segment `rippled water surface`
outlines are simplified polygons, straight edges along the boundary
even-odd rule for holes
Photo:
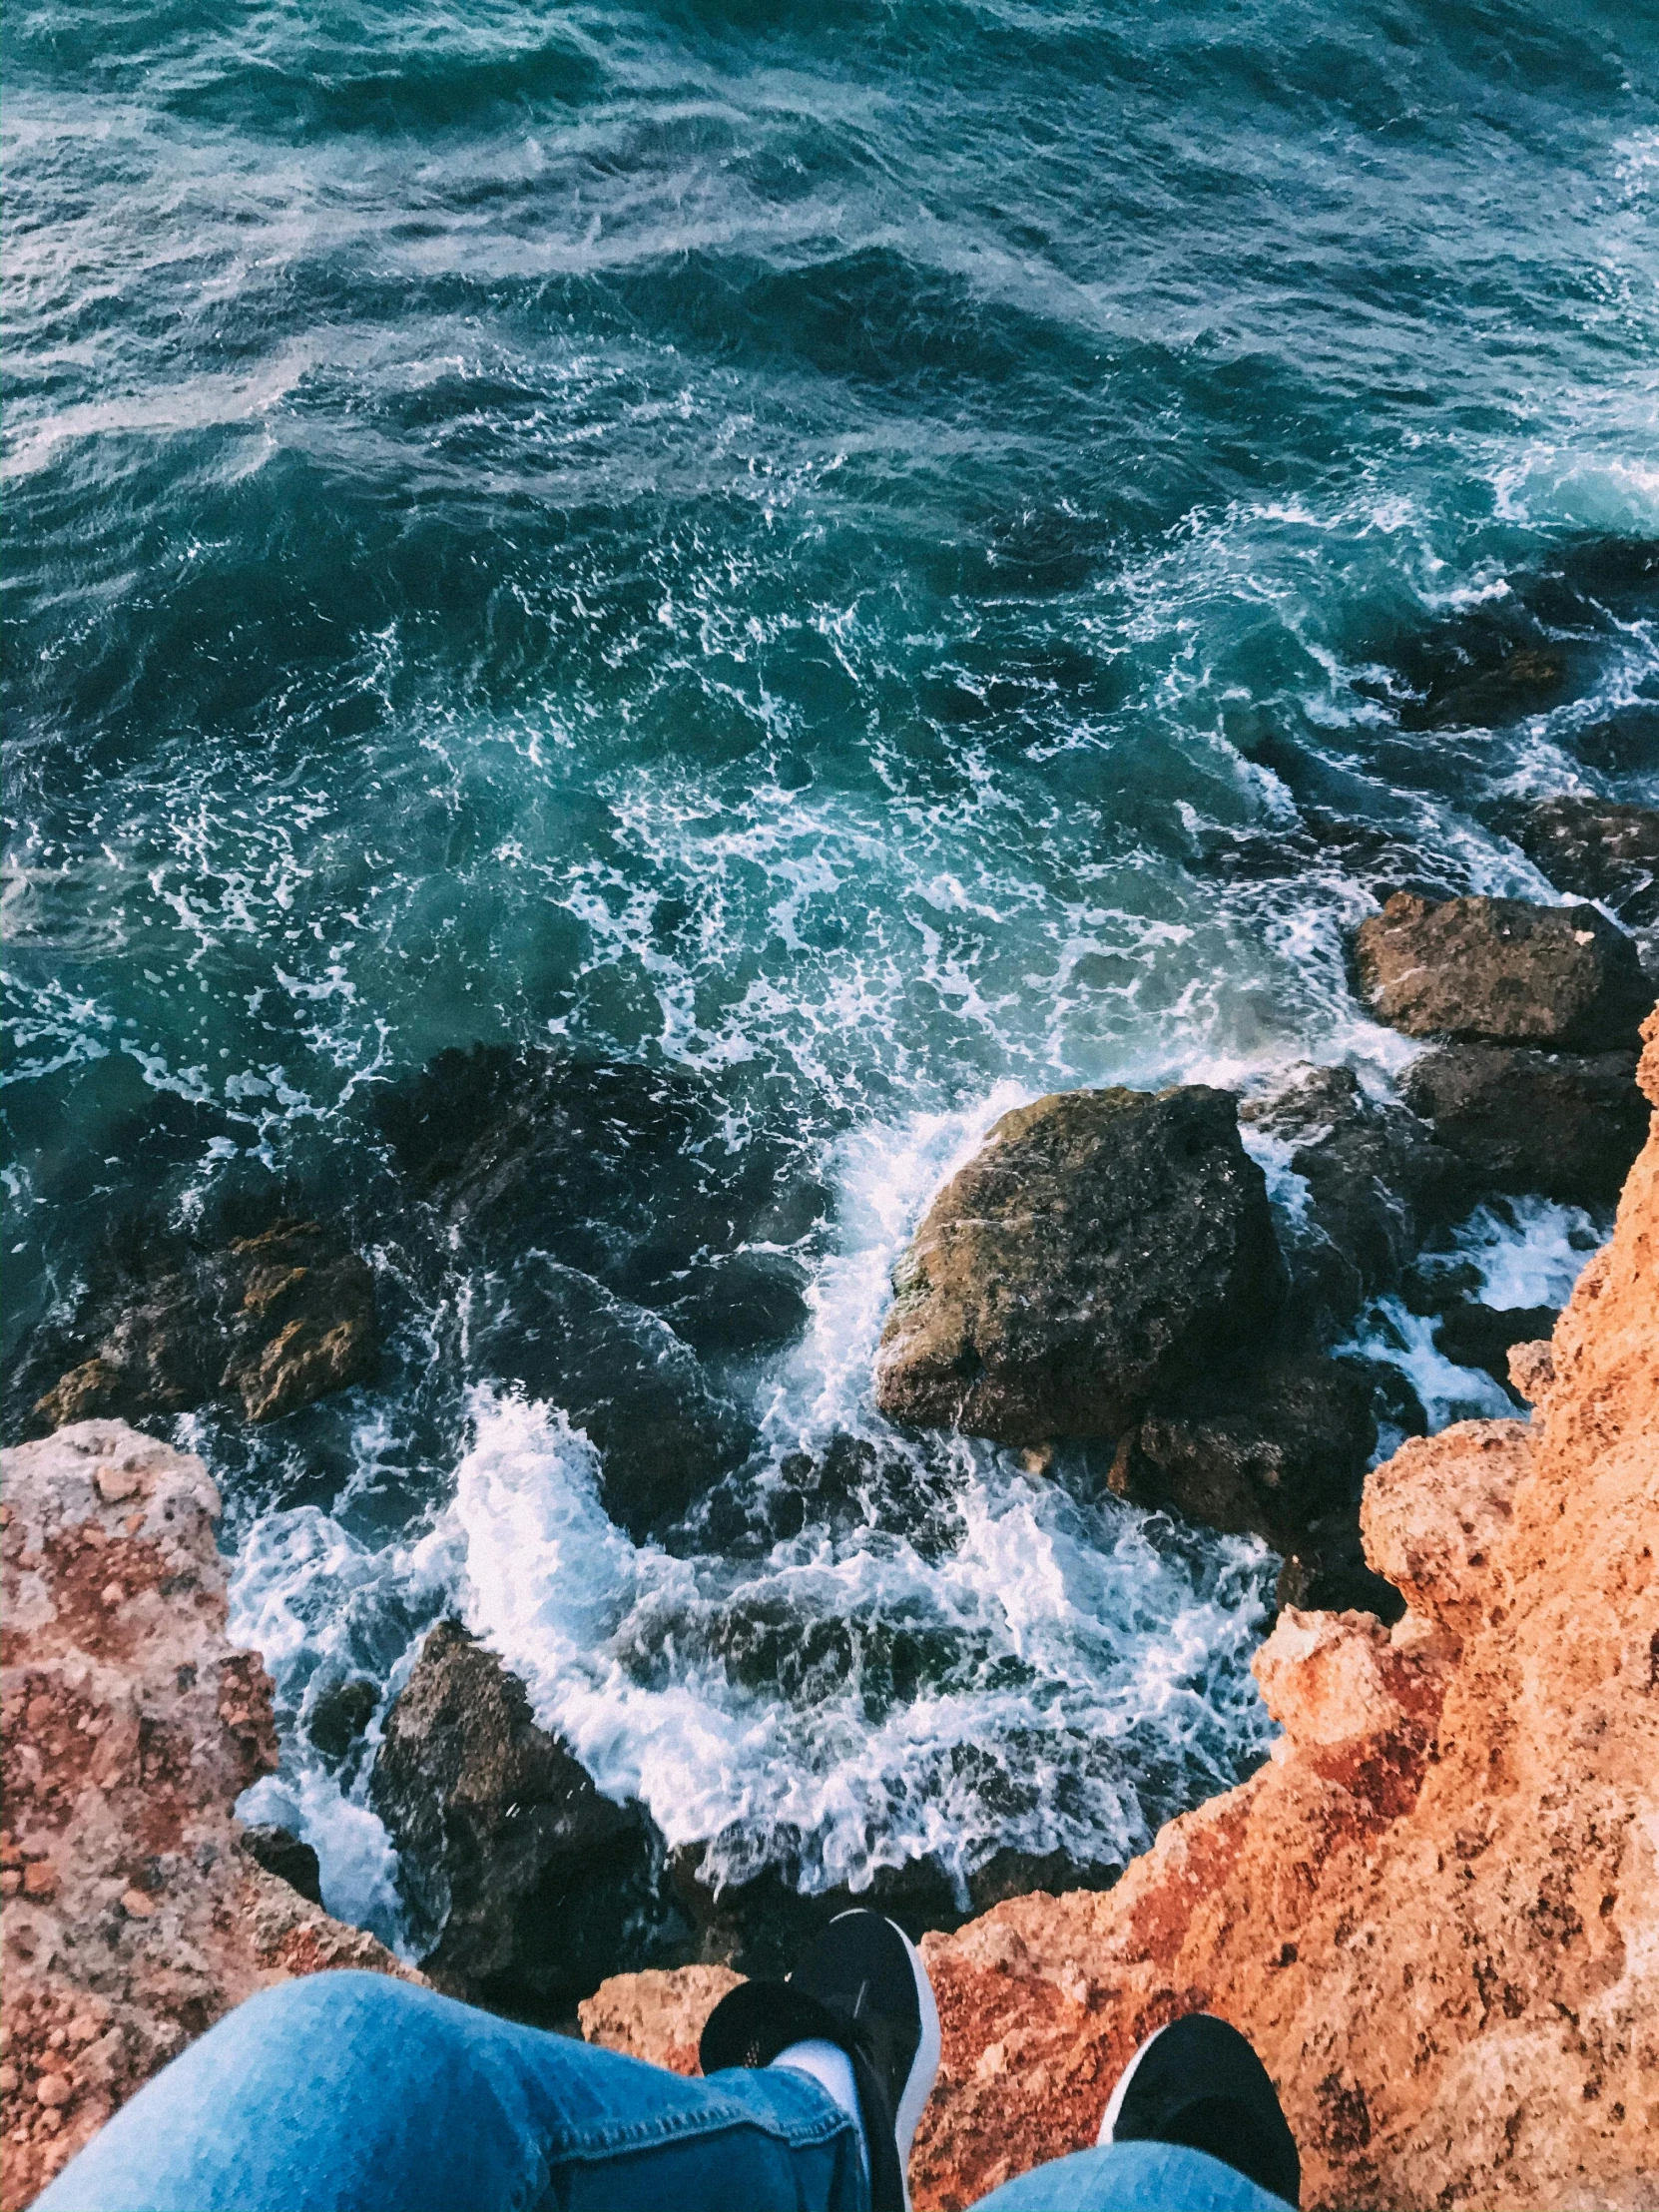
[[[1648,11],[1488,0],[1201,0],[1183,7],[711,0],[676,7],[18,5],[4,21],[9,1349],[76,1302],[102,1241],[137,1216],[184,1231],[302,1204],[375,1250],[391,1342],[382,1381],[255,1433],[202,1414],[180,1424],[226,1484],[241,1630],[267,1650],[284,1700],[284,1803],[322,1842],[331,1902],[391,1925],[378,1830],[305,1731],[318,1696],[347,1673],[394,1685],[425,1622],[454,1603],[508,1654],[607,1788],[644,1792],[673,1841],[716,1839],[716,1868],[851,1881],[925,1851],[963,1881],[1003,1846],[1113,1863],[1264,1748],[1247,1668],[1274,1562],[1102,1499],[1082,1462],[1043,1478],[976,1444],[905,1456],[866,1398],[887,1266],[941,1172],[1009,1102],[1090,1081],[1253,1080],[1303,1054],[1349,1057],[1382,1081],[1406,1055],[1351,998],[1343,936],[1388,882],[1545,894],[1503,828],[1515,798],[1568,789],[1659,798],[1658,438],[1659,22]],[[447,1045],[540,1043],[701,1073],[737,1131],[787,1129],[832,1198],[796,1250],[808,1304],[789,1341],[705,1361],[758,1439],[701,1522],[637,1538],[605,1516],[593,1444],[515,1367],[511,1334],[535,1320],[498,1284],[408,1266],[373,1099]],[[854,1479],[783,1534],[764,1511],[792,1457],[868,1444]],[[1479,669],[1518,643],[1547,665],[1529,696],[1480,690]]]

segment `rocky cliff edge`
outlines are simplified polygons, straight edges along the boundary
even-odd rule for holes
[[[372,1936],[337,1923],[248,1857],[232,1809],[240,1792],[277,1762],[269,1678],[259,1655],[229,1647],[224,1566],[213,1542],[220,1501],[201,1463],[115,1420],[86,1420],[1,1455],[0,1716],[4,1740],[0,1883],[4,1991],[0,2100],[4,2212],[26,2204],[118,2104],[189,2040],[262,1985],[328,1966],[356,1966],[408,1973]]]
[[[1522,1347],[1513,1365],[1534,1419],[1468,1423],[1407,1445],[1368,1479],[1363,1521],[1369,1559],[1406,1595],[1409,1610],[1390,1632],[1369,1614],[1284,1612],[1255,1665],[1264,1698],[1285,1732],[1271,1761],[1244,1785],[1171,1824],[1110,1894],[1028,1895],[923,1945],[944,2021],[944,2066],[915,2147],[910,2180],[919,2212],[955,2212],[1013,2173],[1093,2141],[1112,2081],[1140,2038],[1182,2010],[1212,2009],[1248,2031],[1277,2082],[1302,2149],[1308,2207],[1659,2207],[1659,1123],[1627,1181],[1613,1242],[1586,1270],[1549,1346]],[[691,2070],[700,2020],[719,1990],[698,1968],[608,1981],[582,2011],[590,2037]],[[1642,1087],[1659,1106],[1659,1014],[1646,1023]]]

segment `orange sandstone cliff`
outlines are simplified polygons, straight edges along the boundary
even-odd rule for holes
[[[1630,1173],[1612,1243],[1586,1270],[1549,1346],[1522,1347],[1514,1368],[1534,1419],[1469,1423],[1406,1446],[1369,1479],[1363,1522],[1370,1561],[1405,1593],[1410,1610],[1390,1634],[1369,1615],[1285,1612],[1255,1663],[1264,1698],[1285,1732],[1271,1761],[1246,1784],[1171,1824],[1110,1894],[1030,1895],[923,1944],[944,2022],[944,2067],[916,2143],[910,2178],[919,2212],[955,2212],[1013,2173],[1093,2141],[1112,2081],[1142,2036],[1184,2009],[1209,2008],[1248,2030],[1277,2082],[1302,2149],[1308,2207],[1659,2207],[1659,1133]],[[590,2037],[688,2068],[712,1990],[707,1969],[616,1978],[582,2009]],[[1643,1088],[1659,1105],[1659,1015],[1647,1023]]]
[[[212,1534],[220,1501],[201,1463],[115,1420],[85,1420],[3,1454],[0,1722],[4,1736],[0,1904],[0,2205],[10,2212],[28,2201],[130,2092],[231,2006],[269,1982],[334,1965],[407,1972],[373,1937],[333,1921],[240,1851],[235,1798],[277,1760],[269,1680],[259,1655],[228,1646],[225,1574]]]

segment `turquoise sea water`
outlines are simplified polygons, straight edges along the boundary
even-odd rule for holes
[[[766,1116],[801,1138],[835,1202],[805,1247],[809,1319],[788,1345],[714,1365],[711,1381],[757,1423],[743,1496],[836,1432],[890,1445],[866,1400],[886,1265],[940,1172],[1004,1104],[1087,1081],[1254,1080],[1299,1055],[1348,1056],[1382,1081],[1405,1048],[1359,1016],[1343,936],[1388,881],[1545,894],[1504,830],[1506,802],[1559,789],[1659,797],[1658,19],[1650,10],[1495,0],[1208,0],[1183,5],[708,0],[673,7],[18,5],[3,24],[9,1351],[75,1304],[101,1241],[137,1213],[180,1230],[298,1200],[378,1250],[391,1344],[384,1381],[251,1436],[210,1414],[180,1424],[225,1482],[241,1612],[282,1686],[287,1810],[322,1842],[333,1902],[390,1925],[383,1850],[353,1782],[307,1745],[305,1714],[342,1672],[394,1683],[423,1622],[456,1602],[507,1651],[608,1788],[643,1790],[674,1840],[710,1839],[735,1873],[776,1858],[810,1884],[930,1851],[963,1877],[1003,1845],[1112,1861],[1263,1748],[1246,1665],[1273,1564],[1256,1546],[1189,1536],[966,1444],[943,1454],[959,1518],[942,1550],[867,1500],[784,1539],[634,1543],[599,1510],[590,1446],[468,1327],[490,1286],[402,1272],[371,1096],[451,1043],[549,1042],[702,1072],[741,1131]],[[1554,674],[1527,696],[1482,692],[1467,671],[1541,642]],[[755,1623],[823,1660],[783,1668]]]

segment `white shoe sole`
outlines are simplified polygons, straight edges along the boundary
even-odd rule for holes
[[[904,2212],[911,2212],[907,2170],[910,2153],[919,2120],[932,2091],[940,2064],[941,2040],[938,2013],[930,1982],[916,1947],[903,1933],[895,1928],[904,1943],[915,1980],[921,2027],[920,2041],[895,2117],[895,2130],[903,2188]]]

